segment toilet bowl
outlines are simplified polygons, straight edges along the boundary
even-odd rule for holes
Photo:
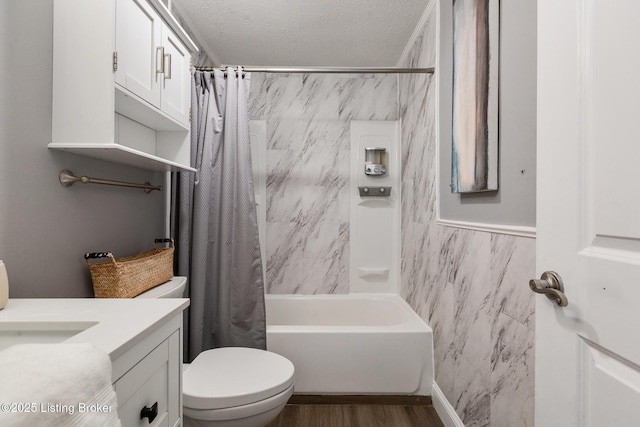
[[[249,348],[230,347],[204,351],[185,369],[183,379],[183,405],[185,426],[263,427],[279,414],[293,392],[293,378],[294,368],[292,363],[284,357],[267,351]]]
[[[183,410],[185,427],[263,427],[275,418],[282,410],[294,390],[294,366],[289,360],[277,354],[260,349],[234,347],[207,350],[199,354],[191,364],[185,364],[183,372]],[[135,298],[182,298],[186,282],[186,277],[175,277],[171,280],[147,291]]]

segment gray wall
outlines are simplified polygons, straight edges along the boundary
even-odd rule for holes
[[[440,215],[442,219],[508,225],[535,226],[536,136],[536,1],[502,1],[500,3],[500,15],[499,142],[499,190],[495,192],[468,194],[452,194],[449,185],[451,181],[451,103],[452,79],[452,1],[441,1],[440,79],[440,173]]]
[[[151,247],[154,238],[162,235],[164,228],[164,194],[156,192],[146,195],[143,191],[114,187],[77,184],[67,189],[58,184],[58,171],[67,168],[78,174],[118,180],[163,184],[164,175],[46,149],[51,140],[52,42],[52,0],[1,0],[0,5],[0,258],[6,263],[10,284],[10,298],[39,297],[85,297],[93,295],[90,278],[82,256],[84,252],[110,250],[118,256],[128,255]]]

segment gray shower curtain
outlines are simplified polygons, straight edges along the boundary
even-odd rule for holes
[[[185,332],[188,336],[186,359],[191,360],[204,350],[220,347],[239,346],[266,349],[266,334],[263,273],[259,242],[251,157],[248,105],[250,74],[228,68],[225,72],[218,70],[212,72],[192,71],[192,86],[191,165],[199,172],[175,174],[177,190],[173,222],[177,245],[177,274],[189,277],[188,294],[191,300]]]

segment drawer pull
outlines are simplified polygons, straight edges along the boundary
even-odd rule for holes
[[[152,406],[151,408],[145,407],[141,409],[140,416],[140,420],[145,419],[143,418],[148,418],[148,421],[150,425],[158,415],[158,402],[155,402]]]

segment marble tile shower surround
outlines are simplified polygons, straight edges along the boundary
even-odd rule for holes
[[[444,227],[436,223],[436,194],[435,79],[430,76],[411,75],[399,77],[399,105],[402,124],[402,196],[401,293],[413,308],[434,330],[435,370],[437,383],[466,426],[518,427],[534,425],[533,407],[534,389],[534,297],[526,285],[535,272],[535,240],[526,238]],[[416,42],[403,66],[425,67],[435,65],[436,8],[433,8],[422,36]]]
[[[348,187],[350,176],[350,120],[398,120],[398,78],[393,75],[308,74],[267,74],[253,73],[250,94],[250,112],[252,120],[265,120],[267,131],[267,177],[266,280],[268,293],[324,294],[349,292],[349,205],[350,191],[356,191]]]
[[[424,75],[399,76],[386,75],[270,75],[253,73],[250,97],[251,119],[267,121],[267,288],[269,293],[347,293],[349,268],[349,120],[402,120],[402,204],[401,293],[418,314],[434,329],[436,381],[466,426],[533,426],[533,387],[534,299],[526,284],[535,272],[535,240],[510,236],[443,227],[436,224],[436,138],[435,131],[436,93],[435,78]],[[403,66],[425,67],[435,65],[436,11],[434,7],[431,16]]]

